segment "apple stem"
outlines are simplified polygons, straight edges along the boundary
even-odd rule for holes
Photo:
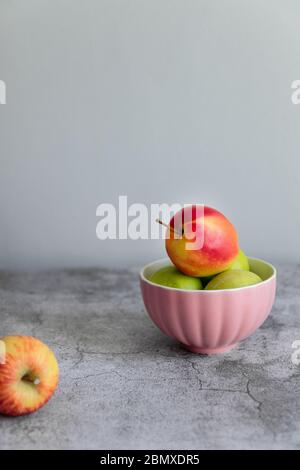
[[[177,234],[181,239],[182,235],[183,234],[181,234],[172,227],[171,227],[159,219],[156,219],[156,222],[165,227],[169,229],[174,233]]]
[[[22,377],[22,381],[33,384],[34,385],[39,385],[40,383],[40,379],[38,378],[33,379],[33,377],[32,377],[28,374],[27,374]]]

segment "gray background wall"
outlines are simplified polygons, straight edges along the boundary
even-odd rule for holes
[[[164,255],[163,241],[99,241],[95,234],[97,205],[102,202],[116,203],[119,194],[128,194],[129,203],[202,202],[216,207],[230,217],[239,231],[241,246],[250,254],[273,260],[300,261],[299,161],[300,107],[291,103],[291,81],[300,78],[300,43],[299,38],[300,2],[295,0],[0,0],[0,78],[7,84],[7,105],[0,105],[0,216],[0,268],[36,268],[90,265],[122,266],[139,264]]]

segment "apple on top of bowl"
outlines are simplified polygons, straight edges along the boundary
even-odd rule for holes
[[[169,259],[160,260],[143,267],[140,276],[141,288],[145,307],[154,323],[167,335],[179,341],[190,351],[205,354],[214,354],[232,349],[238,341],[246,338],[262,324],[270,312],[274,302],[276,287],[276,270],[270,263],[254,258],[248,258],[239,246],[237,233],[233,225],[223,214],[212,208],[205,206],[198,212],[198,206],[190,206],[181,210],[171,220],[166,231],[166,249]],[[190,249],[190,243],[200,234],[201,243],[194,249]]]

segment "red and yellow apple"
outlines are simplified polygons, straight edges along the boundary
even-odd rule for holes
[[[0,414],[12,416],[18,416],[28,414],[36,411],[44,405],[52,396],[57,387],[59,378],[59,369],[57,361],[54,354],[49,347],[34,337],[28,336],[7,336],[0,339],[4,353],[4,355],[2,350],[2,360],[0,363]]]
[[[207,206],[198,206],[195,205],[186,207],[173,216],[169,224],[166,236],[166,249],[169,256],[174,265],[182,272],[187,275],[196,277],[209,276],[222,272],[229,268],[238,254],[239,250],[238,239],[237,233],[234,226],[223,214],[212,208]],[[202,241],[198,248],[193,249],[189,248],[197,236]],[[178,221],[181,221],[181,227],[182,231],[178,234]]]

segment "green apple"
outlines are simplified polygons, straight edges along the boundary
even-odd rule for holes
[[[192,277],[185,275],[179,271],[173,266],[169,266],[164,268],[163,268],[156,272],[151,276],[149,280],[154,283],[159,285],[181,289],[190,290],[202,290],[202,283],[200,278]]]
[[[262,279],[256,274],[246,270],[229,270],[215,276],[210,282],[206,285],[205,290],[211,290],[230,289],[244,287],[253,285],[262,282]]]
[[[238,255],[237,255],[232,264],[226,271],[231,270],[244,270],[249,271],[249,264],[248,259],[244,252],[240,249],[239,250]],[[216,276],[206,276],[208,277],[203,277],[201,278],[203,286],[205,286]]]
[[[240,249],[239,248],[239,252],[229,269],[230,270],[244,270],[249,271],[249,264],[248,259],[244,252]]]

